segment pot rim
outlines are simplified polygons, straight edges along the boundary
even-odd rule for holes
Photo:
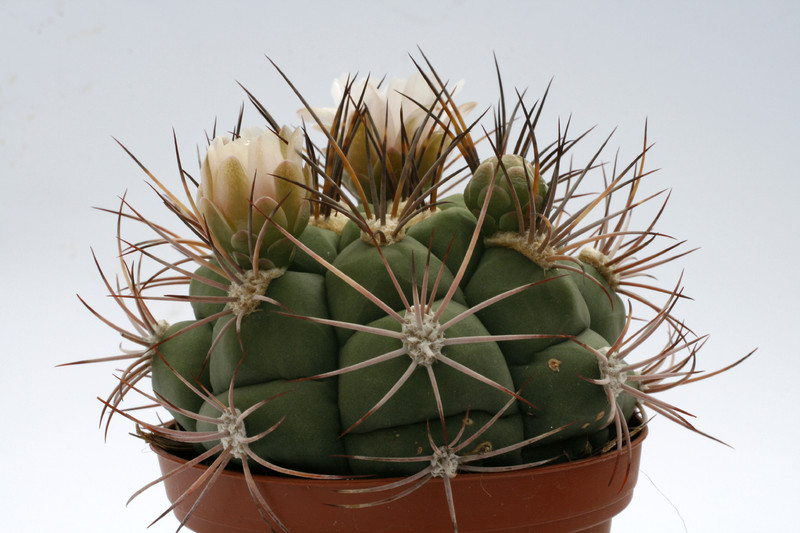
[[[458,530],[473,533],[525,532],[552,533],[577,532],[610,533],[611,519],[629,504],[637,481],[642,445],[647,435],[647,426],[641,423],[629,446],[592,457],[549,466],[529,467],[512,471],[460,473],[452,478],[429,478],[411,491],[385,501],[365,501],[363,491],[374,493],[375,489],[406,478],[392,477],[317,479],[255,473],[249,482],[244,473],[228,469],[215,473],[213,486],[197,487],[196,482],[206,477],[208,465],[198,463],[186,469],[187,459],[174,455],[151,442],[164,475],[162,479],[175,516],[197,533],[217,533],[222,530],[240,533],[256,533],[264,530],[264,514],[254,501],[253,490],[258,491],[288,529],[304,533],[342,533],[386,531],[453,531],[458,520]],[[200,497],[205,503],[198,507]]]
[[[559,473],[581,468],[597,463],[620,459],[633,453],[634,449],[640,447],[648,435],[648,426],[637,417],[637,424],[632,432],[630,444],[621,450],[615,447],[613,450],[588,457],[551,465],[527,467],[509,471],[491,472],[459,472],[451,481],[463,478],[477,479],[484,476],[501,477],[511,480],[530,476],[533,472],[538,475]],[[343,475],[338,479],[315,479],[308,477],[281,475],[277,475],[266,473],[253,473],[254,478],[275,483],[305,485],[316,484],[332,487],[338,484],[346,485],[350,487],[354,485],[362,485],[366,487],[377,484],[392,483],[406,478],[402,476],[385,477],[373,476]],[[158,455],[170,460],[185,463],[190,460],[169,451],[155,442],[149,441],[150,449]],[[242,470],[226,467],[221,474],[225,476],[244,477]],[[208,468],[206,464],[201,463],[192,467],[199,469]],[[174,424],[173,420],[164,425]]]

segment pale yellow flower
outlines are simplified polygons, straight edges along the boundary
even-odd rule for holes
[[[249,257],[252,244],[266,222],[265,214],[295,235],[300,235],[308,220],[308,191],[299,185],[311,187],[311,176],[302,159],[303,136],[301,130],[285,127],[278,133],[252,128],[244,129],[239,137],[222,136],[213,138],[201,167],[201,183],[198,192],[197,204],[212,233],[222,248],[238,257]],[[267,228],[259,255],[276,263],[285,263],[286,243],[271,251],[271,247],[284,238],[277,228]],[[252,224],[252,233],[247,232]]]
[[[371,78],[363,78],[352,82],[346,73],[333,81],[331,93],[337,106],[346,99],[344,122],[348,129],[356,127],[357,113],[371,117],[369,127],[372,140],[367,139],[363,124],[358,125],[347,155],[350,163],[363,183],[367,183],[370,166],[375,167],[380,158],[374,146],[383,148],[385,142],[385,155],[390,164],[398,165],[400,155],[405,153],[421,127],[420,140],[413,155],[415,158],[428,151],[420,170],[421,176],[433,161],[444,136],[444,125],[449,124],[449,118],[443,111],[442,100],[447,101],[447,94],[453,97],[462,89],[463,81],[447,87],[444,93],[441,88],[433,90],[421,74],[416,73],[408,78],[387,80],[378,87],[378,82]],[[319,119],[321,127],[329,131],[333,128],[338,107],[328,108],[314,108],[313,112]],[[476,106],[473,102],[457,106],[460,113],[465,116]],[[307,123],[314,122],[311,112],[305,109],[298,112]],[[392,172],[399,173],[400,168],[394,168]],[[434,110],[431,116],[427,116],[430,109]]]

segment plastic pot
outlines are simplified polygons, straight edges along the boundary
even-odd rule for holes
[[[647,432],[646,427],[633,442],[629,463],[628,450],[612,452],[592,458],[551,466],[504,473],[461,474],[451,480],[459,532],[527,531],[546,533],[584,532],[589,533],[610,532],[612,518],[624,509],[630,501],[637,481],[642,444]],[[394,502],[367,508],[343,508],[336,505],[362,503],[387,497],[384,492],[367,495],[342,494],[340,490],[369,487],[389,483],[392,479],[325,480],[321,481],[261,475],[255,477],[259,490],[275,512],[291,532],[399,532],[406,531],[445,532],[453,530],[442,479],[432,479],[416,491]],[[187,527],[198,533],[230,533],[261,532],[268,530],[253,501],[242,473],[226,470],[209,489],[186,523]],[[197,466],[167,478],[164,482],[168,498],[173,502],[203,473],[205,467]],[[153,445],[162,471],[166,474],[187,462]],[[177,519],[183,520],[201,491],[197,490],[174,509]]]

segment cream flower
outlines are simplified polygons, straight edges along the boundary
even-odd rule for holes
[[[433,161],[443,139],[444,129],[437,119],[446,124],[449,120],[440,101],[448,98],[441,88],[433,90],[421,74],[416,73],[405,79],[392,79],[378,86],[375,80],[363,78],[352,82],[346,73],[334,80],[331,91],[332,96],[338,107],[343,101],[345,110],[344,121],[348,129],[357,128],[348,152],[348,159],[363,183],[368,183],[369,163],[374,167],[380,159],[375,148],[376,143],[383,150],[384,142],[386,147],[386,158],[393,164],[398,164],[400,154],[406,153],[410,144],[421,127],[421,135],[414,156],[428,152],[418,174],[423,175]],[[337,108],[313,108],[320,121],[318,125],[330,131],[334,126]],[[370,141],[366,136],[363,123],[357,124],[358,114],[369,116]],[[452,97],[461,91],[463,80],[445,90]],[[474,102],[457,106],[461,114],[465,115],[475,107]],[[314,122],[310,110],[304,109],[298,112],[306,122]],[[427,116],[429,109],[433,109],[432,117]],[[404,150],[403,141],[404,137],[406,145]]]
[[[308,192],[298,185],[311,186],[311,179],[302,157],[303,138],[301,130],[285,127],[278,133],[247,127],[236,140],[227,135],[212,139],[201,168],[201,183],[198,192],[197,204],[213,235],[223,248],[238,258],[250,258],[252,244],[266,221],[264,214],[271,216],[274,222],[289,230],[293,235],[300,235],[308,220]],[[277,228],[268,228],[259,255],[277,264],[286,262],[287,247],[285,243],[270,251],[277,242],[285,240]],[[252,217],[252,234],[247,233]]]

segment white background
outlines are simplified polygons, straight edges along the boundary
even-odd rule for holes
[[[238,80],[265,102],[279,121],[296,123],[297,100],[264,57],[275,59],[314,105],[330,106],[329,82],[344,71],[404,77],[412,72],[418,44],[446,79],[466,79],[462,101],[479,101],[481,110],[497,101],[492,53],[496,53],[507,86],[527,87],[537,96],[553,77],[548,116],[551,132],[557,118],[573,115],[574,131],[597,124],[595,142],[618,126],[613,142],[630,158],[640,147],[645,118],[654,148],[648,159],[650,168],[661,168],[646,184],[651,193],[668,187],[674,192],[660,229],[702,248],[683,261],[688,300],[676,312],[698,331],[713,334],[700,357],[704,368],[719,368],[758,346],[757,356],[728,374],[666,395],[698,416],[697,426],[731,444],[730,449],[659,420],[653,422],[634,501],[615,521],[614,532],[733,532],[788,531],[796,521],[798,364],[796,303],[800,297],[796,278],[799,192],[797,162],[800,4],[792,1],[541,2],[464,0],[383,2],[339,0],[335,2],[112,2],[68,1],[0,2],[0,206],[2,237],[2,373],[3,406],[0,485],[3,530],[18,532],[141,532],[168,504],[160,486],[124,507],[130,493],[157,476],[157,461],[121,418],[113,424],[107,442],[98,428],[99,401],[113,387],[112,365],[54,368],[59,363],[114,353],[119,339],[86,312],[74,294],[111,313],[91,257],[91,245],[106,268],[114,269],[114,220],[91,206],[113,207],[126,190],[134,206],[167,219],[140,171],[111,137],[125,143],[159,178],[176,185],[173,127],[188,171],[196,172],[196,151],[217,118],[226,128],[231,126],[245,97]],[[174,531],[177,522],[170,516],[149,531]],[[677,278],[678,269],[663,269],[665,284]]]

